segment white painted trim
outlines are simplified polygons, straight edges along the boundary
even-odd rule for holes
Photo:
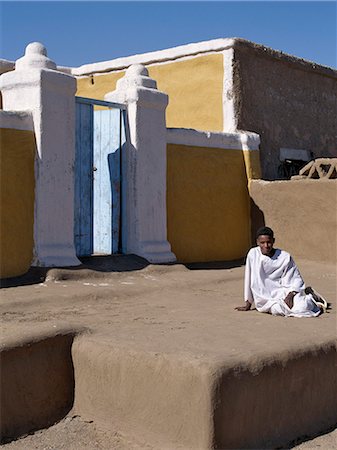
[[[64,66],[57,66],[57,71],[58,71],[71,75],[72,69],[72,68]]]
[[[140,64],[147,65],[160,62],[170,61],[190,55],[197,55],[203,53],[218,52],[231,47],[234,45],[235,39],[231,38],[223,38],[207,41],[206,41],[179,46],[163,50],[134,55],[115,59],[108,61],[101,62],[83,65],[77,68],[72,68],[71,71],[72,75],[76,76],[87,75],[98,72],[105,72],[115,70],[122,70],[134,64]]]
[[[33,120],[31,112],[25,111],[0,111],[0,128],[33,131],[34,129]]]
[[[191,60],[197,57],[200,57],[212,55],[218,55],[222,53],[215,51],[206,52],[202,53],[183,56],[181,58],[177,58],[173,60],[168,59],[168,60],[159,61],[155,61],[145,65],[148,69],[154,66],[160,66],[172,64],[174,62],[181,62]],[[95,72],[88,74],[79,76],[75,75],[77,79],[82,79],[89,78],[87,77],[93,75],[96,77],[105,76],[112,73],[116,74],[120,73],[124,73],[127,68],[123,67],[120,69],[116,69],[112,68],[111,70],[102,72]]]
[[[187,146],[202,147],[216,148],[232,150],[259,150],[260,138],[258,134],[251,132],[224,133],[222,132],[208,132],[191,129],[175,128],[167,128],[167,143]]]
[[[88,64],[75,68],[69,68],[63,67],[58,70],[69,72],[70,69],[72,75],[77,76],[82,76],[104,72],[123,70],[133,64],[142,64],[147,65],[168,62],[175,60],[214,52],[219,53],[234,47],[236,43],[242,44],[262,50],[264,54],[268,54],[272,58],[276,58],[280,60],[292,63],[296,63],[299,70],[314,70],[335,78],[337,75],[337,71],[333,68],[311,62],[302,58],[278,51],[260,44],[256,44],[248,40],[234,37],[235,38],[222,38],[183,45],[167,49],[118,58],[112,60]]]
[[[223,94],[222,98],[223,102],[223,131],[228,132],[233,132],[237,130],[237,119],[235,111],[235,96],[233,78],[233,71],[234,51],[233,47],[224,51],[223,52]]]

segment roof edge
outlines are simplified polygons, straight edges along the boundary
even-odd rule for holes
[[[292,55],[263,45],[255,43],[251,41],[240,38],[235,38],[234,49],[248,49],[252,50],[265,58],[276,59],[283,62],[293,64],[297,66],[299,70],[300,69],[307,71],[309,70],[335,78],[337,78],[337,69],[327,66],[319,64],[313,61],[307,60],[303,58]]]
[[[288,63],[295,64],[299,69],[314,71],[337,79],[337,70],[328,66],[325,66],[266,46],[242,38],[234,37],[230,38],[222,38],[194,43],[187,44],[162,50],[133,55],[95,63],[82,65],[76,68],[71,68],[71,74],[79,77],[99,73],[111,72],[125,69],[133,64],[142,64],[146,65],[170,61],[185,57],[192,56],[204,53],[219,52],[232,48],[237,49],[247,48],[267,57]]]
[[[93,74],[123,70],[133,64],[142,64],[147,65],[175,60],[204,53],[220,52],[231,48],[238,49],[243,49],[247,48],[256,52],[260,55],[288,63],[297,65],[299,69],[314,71],[337,79],[337,69],[310,61],[303,58],[292,55],[242,38],[233,37],[231,38],[221,38],[182,45],[161,50],[112,59],[105,61],[86,64],[76,67],[58,66],[58,70],[77,77],[86,76]],[[0,73],[15,69],[15,62],[0,59]]]
[[[235,38],[222,38],[218,39],[187,44],[171,48],[123,57],[118,58],[106,61],[83,65],[76,68],[71,68],[71,73],[76,76],[84,76],[89,74],[119,70],[123,70],[133,64],[145,64],[145,65],[173,60],[187,56],[191,56],[199,54],[224,50],[230,48],[234,45]]]

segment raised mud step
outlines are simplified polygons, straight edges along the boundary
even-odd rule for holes
[[[1,369],[0,378],[0,434],[1,442],[6,442],[26,433],[52,425],[58,420],[62,419],[72,407],[74,394],[74,374],[71,353],[71,347],[76,331],[67,329],[42,332],[34,336],[33,331],[18,341],[1,343],[0,364]]]
[[[84,336],[76,339],[72,349],[76,380],[74,411],[84,418],[94,420],[108,428],[113,424],[125,433],[142,439],[156,448],[167,448],[206,449],[273,448],[286,445],[300,436],[313,435],[335,425],[337,416],[336,347],[333,341],[317,347],[281,353],[272,357],[249,358],[238,362],[200,358],[195,355],[139,351],[117,345],[102,337]]]
[[[241,301],[243,267],[208,270],[198,267],[167,266],[149,267],[131,272],[107,273],[103,284],[94,278],[64,279],[69,275],[63,273],[53,281],[3,290],[0,304],[2,351],[1,376],[1,436],[11,439],[57,421],[71,408],[70,417],[78,414],[85,423],[91,421],[108,434],[118,432],[130,442],[140,442],[140,448],[201,450],[216,446],[223,449],[289,447],[289,442],[314,436],[327,431],[337,423],[336,348],[336,266],[304,261],[301,265],[309,282],[333,304],[332,310],[314,319],[304,319],[277,317],[255,311],[239,312],[234,309]],[[61,435],[59,445],[52,448],[70,448]],[[20,450],[34,448],[24,438]],[[79,333],[76,327],[90,330],[91,334]],[[133,444],[124,446],[123,450],[136,448]],[[73,450],[83,450],[80,445]]]
[[[132,442],[142,442],[150,448],[173,449],[207,449],[272,448],[284,446],[302,437],[314,436],[334,426],[337,418],[336,351],[335,342],[327,341],[315,347],[286,351],[276,354],[232,360],[183,352],[155,352],[113,342],[110,335],[77,335],[75,330],[61,329],[2,345],[1,358],[1,439],[5,442],[38,429],[48,427],[64,417],[72,407],[72,415],[78,414],[85,420],[94,422],[110,432],[119,431]]]

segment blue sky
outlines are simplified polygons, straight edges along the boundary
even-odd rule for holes
[[[47,47],[49,56],[59,65],[73,66],[162,49],[189,43],[225,37],[240,37],[325,65],[336,67],[336,17],[337,3],[333,1],[245,1],[215,1],[211,2],[195,1],[180,2],[142,1],[130,2],[126,1],[116,2],[111,1],[95,2],[86,1],[62,2],[43,1],[33,2],[1,1],[0,6],[1,21],[0,42],[0,57],[11,60],[21,57],[27,44],[33,41],[40,41]]]

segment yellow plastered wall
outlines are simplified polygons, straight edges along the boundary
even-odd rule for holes
[[[148,67],[150,77],[156,80],[158,89],[169,95],[169,104],[166,111],[167,127],[176,127],[191,128],[209,131],[222,131],[223,127],[222,97],[223,87],[223,57],[221,53],[202,56],[196,56],[186,60],[154,65]],[[77,79],[77,95],[90,98],[103,99],[105,94],[115,89],[117,80],[124,75],[124,71]]]
[[[222,99],[223,85],[223,58],[222,54],[213,54],[209,55],[196,57],[187,60],[158,65],[149,67],[149,75],[157,81],[159,89],[169,95],[169,104],[167,110],[167,127],[172,127],[191,128],[208,131],[222,131],[223,127]]]
[[[117,81],[124,76],[125,72],[114,72],[105,74],[90,76],[77,79],[77,90],[76,95],[78,96],[91,98],[95,99],[104,100],[104,96],[109,92],[115,90]]]
[[[10,129],[0,129],[0,203],[1,207],[0,218],[0,231],[1,235],[0,254],[0,278],[7,278],[22,275],[29,269],[33,255],[34,198],[35,180],[34,172],[35,142],[34,133],[30,131]]]
[[[259,150],[244,150],[243,152],[246,170],[246,174],[247,178],[249,181],[253,179],[260,179],[261,177],[261,173],[260,154]]]
[[[185,262],[228,260],[238,259],[245,255],[250,246],[250,221],[249,198],[245,162],[243,152],[239,150],[229,150],[186,146],[169,144],[167,148],[167,201],[168,239],[178,260]]]

